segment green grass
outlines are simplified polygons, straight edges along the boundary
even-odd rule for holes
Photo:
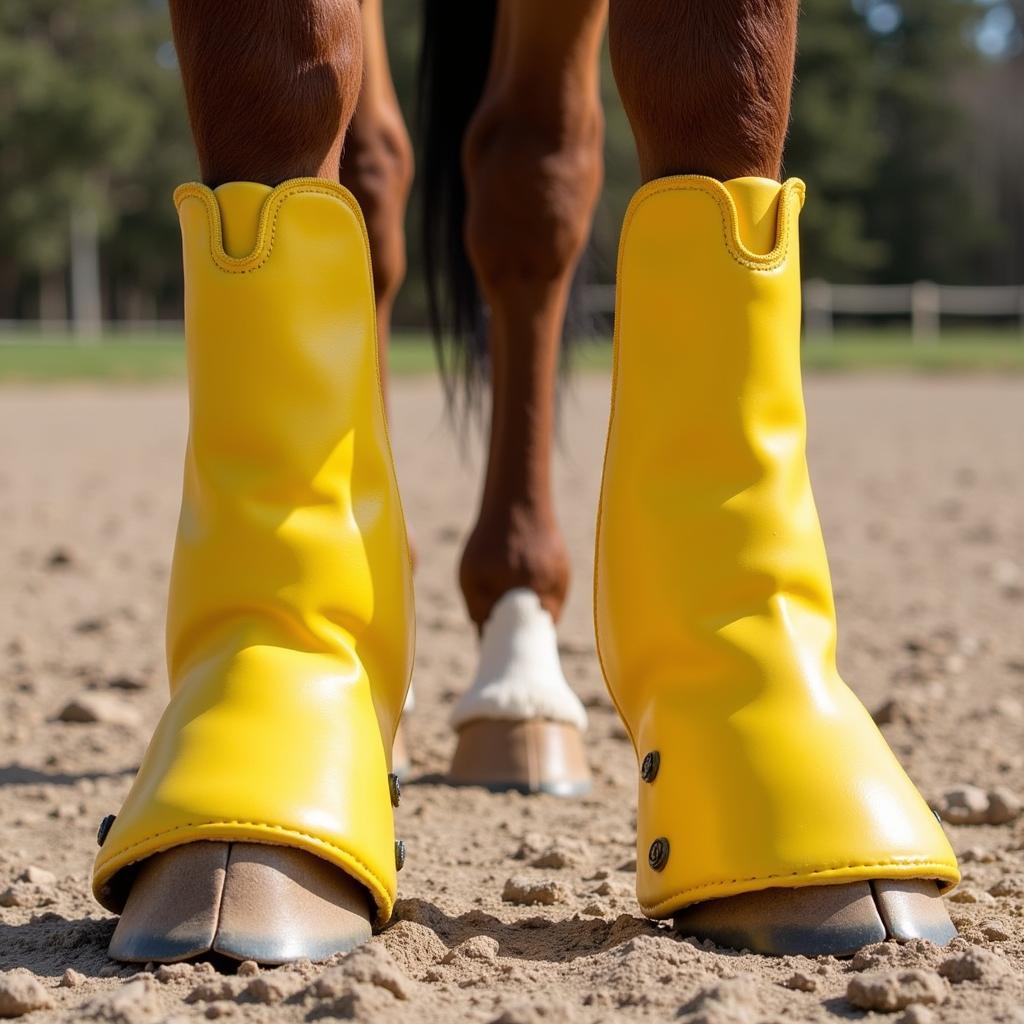
[[[142,334],[113,334],[94,344],[76,344],[65,337],[29,332],[0,335],[0,382],[52,382],[63,381],[148,382],[180,379],[184,375],[185,359],[180,336],[174,332]],[[894,369],[932,371],[1024,371],[1024,335],[1013,332],[948,332],[935,344],[915,344],[904,331],[851,331],[837,333],[833,340],[807,339],[803,348],[803,363],[808,370],[850,371]],[[425,334],[401,333],[395,337],[390,355],[391,374],[400,376],[435,372],[434,356]],[[580,345],[573,364],[580,370],[607,372],[610,366],[610,345],[597,341]]]

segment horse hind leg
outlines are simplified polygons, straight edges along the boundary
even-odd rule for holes
[[[488,463],[478,516],[460,563],[460,583],[470,616],[481,632],[480,663],[475,679],[454,710],[452,721],[459,737],[449,776],[454,783],[571,795],[585,791],[590,783],[581,737],[586,724],[585,710],[566,682],[559,663],[555,630],[569,584],[569,561],[551,498],[551,461],[559,348],[571,279],[587,239],[601,179],[602,114],[599,101],[597,57],[605,19],[604,0],[578,0],[553,6],[537,0],[504,1],[499,6],[491,68],[482,98],[469,125],[463,148],[467,190],[466,243],[478,287],[490,314],[488,329],[492,400]]]

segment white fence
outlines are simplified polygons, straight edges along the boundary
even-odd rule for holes
[[[1016,318],[1024,335],[1024,286],[954,286],[922,281],[907,285],[836,285],[818,279],[805,282],[803,293],[804,323],[806,333],[820,339],[832,338],[836,315],[909,317],[914,342],[930,342],[939,338],[942,316],[994,318]]]

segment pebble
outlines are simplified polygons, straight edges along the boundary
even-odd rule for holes
[[[39,1009],[45,1009],[53,1005],[53,1000],[47,991],[29,971],[20,968],[7,972],[0,973],[0,1018],[15,1018]]]
[[[943,962],[938,969],[939,974],[946,978],[954,985],[967,981],[976,981],[1001,977],[1009,972],[1009,968],[1005,960],[991,951],[975,947]]]
[[[65,988],[75,988],[79,987],[87,981],[86,977],[80,973],[71,968],[67,968],[64,972],[58,986]]]
[[[888,1012],[904,1009],[913,1004],[939,1005],[946,1000],[948,993],[946,985],[935,972],[917,968],[911,968],[875,974],[859,975],[851,978],[847,986],[846,999],[852,1005],[860,1009]]]
[[[506,880],[502,894],[503,901],[520,905],[532,905],[536,904],[549,905],[564,902],[568,899],[568,893],[560,883],[551,879],[543,879],[535,880],[525,876],[512,876]]]
[[[807,992],[816,992],[819,986],[819,982],[817,978],[802,971],[797,971],[783,982],[783,986],[792,990]]]
[[[55,874],[42,868],[30,865],[18,876],[18,881],[39,885],[51,885],[55,884],[57,880]]]
[[[247,960],[240,963],[236,972],[238,977],[257,977],[260,973],[260,969],[258,964],[252,960]]]
[[[561,838],[544,850],[530,862],[532,867],[551,869],[564,869],[578,866],[584,861],[588,859],[589,847],[587,843],[579,839]]]
[[[134,727],[140,724],[139,714],[120,698],[113,695],[97,692],[87,692],[79,695],[67,703],[56,716],[59,721],[78,724],[99,723],[113,724]]]
[[[1004,787],[997,787],[987,792],[974,785],[961,785],[945,791],[936,802],[935,808],[943,820],[954,825],[986,824],[997,825],[1006,824],[1013,821],[1021,814],[1022,802],[1014,792]]]

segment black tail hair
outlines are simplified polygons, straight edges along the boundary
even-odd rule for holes
[[[423,35],[419,69],[418,125],[420,140],[423,252],[430,327],[449,410],[455,409],[457,381],[461,378],[463,403],[468,410],[476,404],[487,370],[486,315],[463,239],[467,200],[461,160],[464,135],[482,94],[489,69],[497,14],[497,0],[425,0],[423,11]]]
[[[423,7],[423,36],[418,73],[419,87],[417,118],[422,205],[422,246],[430,328],[449,411],[478,412],[489,369],[486,327],[487,315],[464,244],[464,230],[467,196],[461,157],[464,136],[484,89],[491,59],[497,12],[497,0],[425,0]],[[571,291],[561,350],[562,366],[566,366],[572,337],[594,332],[582,306],[582,287],[590,252],[581,261]]]

